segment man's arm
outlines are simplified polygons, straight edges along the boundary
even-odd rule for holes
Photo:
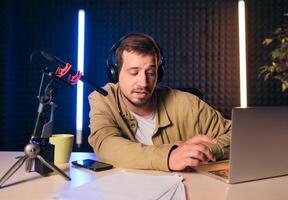
[[[172,170],[181,170],[187,167],[191,167],[198,166],[201,162],[210,160],[214,161],[217,159],[225,159],[229,157],[229,151],[231,131],[231,121],[226,119],[222,117],[220,113],[214,109],[204,102],[199,100],[195,109],[199,110],[194,115],[197,113],[198,117],[198,126],[200,131],[200,135],[195,136],[188,140],[183,142],[175,142],[179,146],[173,149],[170,155],[169,160],[169,168]]]
[[[213,154],[215,156],[216,160],[221,159],[228,159],[229,157],[230,140],[231,136],[232,127],[231,120],[228,120],[223,117],[220,112],[214,109],[210,106],[208,105],[204,102],[200,102],[199,105],[199,126],[202,134],[207,135],[212,138],[214,138],[217,140],[217,144],[215,145],[207,143],[204,143],[210,150]]]
[[[142,169],[152,169],[159,170],[168,171],[168,157],[170,150],[174,145],[163,145],[155,146],[153,145],[149,146],[134,142],[127,139],[123,137],[119,126],[113,117],[111,109],[109,106],[100,95],[94,94],[89,96],[90,109],[90,125],[91,133],[88,140],[90,145],[92,146],[96,154],[99,158],[105,162],[111,163],[116,166],[129,168]]]
[[[189,167],[198,166],[201,162],[210,160],[215,161],[215,157],[214,156],[211,152],[208,147],[202,144],[204,143],[208,143],[214,145],[218,144],[216,140],[204,135],[198,135],[184,142],[180,143],[178,143],[178,147],[172,150],[172,151],[169,157],[169,169],[175,171],[183,170],[184,168]]]

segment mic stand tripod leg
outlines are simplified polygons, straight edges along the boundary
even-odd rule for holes
[[[29,158],[28,158],[25,163],[25,172],[31,172],[32,166],[32,164],[33,160]]]
[[[48,167],[55,172],[61,175],[67,180],[71,180],[71,178],[67,175],[60,169],[55,165],[47,160],[45,160],[42,156],[38,155],[37,156],[37,157],[44,165]]]
[[[28,157],[26,154],[25,156],[21,156],[18,161],[15,162],[15,163],[6,173],[0,180],[0,187],[16,172],[23,164]]]

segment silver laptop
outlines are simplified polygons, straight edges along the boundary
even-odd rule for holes
[[[234,108],[232,111],[232,132],[230,150],[230,160],[210,163],[204,163],[195,169],[198,171],[206,174],[228,183],[236,183],[261,179],[272,177],[280,176],[288,174],[288,107],[251,107],[247,108]]]

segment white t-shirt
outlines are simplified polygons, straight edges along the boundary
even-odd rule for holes
[[[138,128],[136,133],[136,137],[137,141],[143,144],[148,145],[153,145],[152,139],[152,135],[154,131],[155,127],[156,120],[155,113],[152,113],[151,115],[144,117],[137,115],[137,114],[130,111],[137,121],[138,125]]]

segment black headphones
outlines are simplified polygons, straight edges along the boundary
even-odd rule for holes
[[[123,40],[130,36],[136,35],[140,35],[146,37],[147,37],[146,35],[137,33],[131,33],[124,36],[111,47],[108,57],[106,61],[107,71],[109,82],[116,83],[118,82],[118,75],[119,77],[118,71],[118,67],[116,63],[116,59],[115,56],[117,48],[118,48]],[[160,52],[160,56],[158,70],[158,77],[157,81],[158,83],[161,82],[162,79],[164,74],[164,65],[165,61],[163,56],[162,51],[159,45],[154,41],[153,41],[159,50]]]

